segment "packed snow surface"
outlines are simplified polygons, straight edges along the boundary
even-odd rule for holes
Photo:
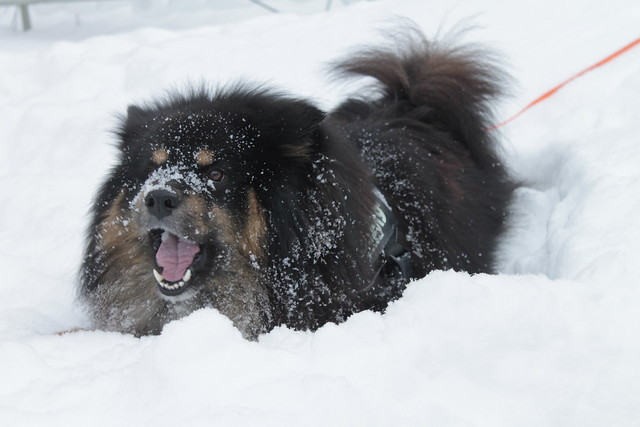
[[[516,194],[511,229],[500,249],[500,275],[473,275],[438,271],[410,284],[404,296],[383,314],[364,312],[339,325],[329,324],[312,334],[279,328],[253,342],[244,341],[229,320],[213,310],[202,310],[166,326],[162,335],[138,339],[124,334],[89,331],[56,335],[60,331],[88,325],[75,300],[76,278],[92,196],[116,158],[112,130],[127,105],[157,96],[167,89],[205,81],[213,86],[242,78],[269,82],[329,109],[357,87],[329,82],[326,64],[359,44],[385,41],[379,30],[409,16],[431,37],[441,36],[460,22],[475,28],[460,35],[465,41],[487,43],[501,54],[512,77],[511,97],[498,106],[497,119],[504,119],[556,84],[640,36],[640,3],[636,0],[577,2],[570,0],[431,0],[333,2],[330,12],[324,12],[326,1],[268,1],[284,13],[272,14],[250,2],[224,0],[132,1],[61,3],[31,6],[33,31],[21,33],[14,7],[0,7],[0,193],[5,203],[0,211],[0,421],[3,426],[47,425],[78,426],[300,425],[566,426],[639,426],[640,416],[640,47],[577,80],[499,131],[505,162],[522,184]]]

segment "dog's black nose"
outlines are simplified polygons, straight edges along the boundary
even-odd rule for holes
[[[151,213],[153,215],[159,219],[161,219],[171,214],[174,209],[179,205],[180,199],[177,194],[172,193],[166,190],[154,190],[145,197],[145,204]]]

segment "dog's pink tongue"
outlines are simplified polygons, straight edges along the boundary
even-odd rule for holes
[[[160,246],[156,254],[156,260],[159,266],[163,268],[162,275],[165,279],[172,282],[176,282],[182,279],[186,271],[193,262],[195,256],[200,250],[199,246],[189,242],[169,233],[165,233]]]

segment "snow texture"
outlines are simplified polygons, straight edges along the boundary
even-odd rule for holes
[[[0,7],[0,191],[6,203],[0,213],[0,293],[0,419],[3,426],[249,425],[619,426],[640,426],[640,101],[640,47],[580,78],[500,131],[505,163],[523,183],[516,196],[511,229],[500,248],[500,274],[492,276],[437,271],[413,283],[384,315],[363,311],[339,325],[328,324],[314,334],[279,328],[255,342],[245,341],[229,320],[213,310],[203,310],[167,325],[161,336],[141,338],[97,331],[55,334],[88,323],[75,301],[76,278],[92,196],[117,156],[111,131],[127,105],[194,82],[229,83],[241,77],[273,83],[329,109],[358,85],[333,85],[326,77],[326,64],[356,45],[384,40],[378,30],[409,16],[431,37],[441,35],[461,20],[479,27],[462,35],[467,41],[488,43],[503,53],[515,82],[513,96],[497,108],[502,120],[551,87],[639,36],[640,4],[636,0],[578,3],[574,1],[432,0],[334,2],[331,12],[323,12],[326,1],[268,1],[287,13],[271,14],[250,2],[193,0],[131,1],[61,3],[31,6],[34,31],[20,33],[14,7]]]

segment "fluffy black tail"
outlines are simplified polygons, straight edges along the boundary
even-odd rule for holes
[[[457,46],[445,41],[437,43],[427,41],[418,29],[411,27],[391,36],[392,43],[388,47],[363,49],[335,64],[335,73],[341,77],[356,77],[367,76],[378,80],[374,87],[381,95],[373,106],[370,99],[365,101],[379,116],[385,106],[392,107],[385,112],[390,120],[396,117],[410,118],[432,126],[439,130],[450,133],[454,140],[465,145],[479,163],[493,162],[494,158],[486,152],[491,143],[491,135],[486,131],[493,123],[492,103],[503,94],[502,86],[506,76],[496,65],[497,61],[494,55],[483,49],[472,45]],[[335,113],[348,112],[349,106],[345,103]],[[356,107],[356,99],[351,107]]]

